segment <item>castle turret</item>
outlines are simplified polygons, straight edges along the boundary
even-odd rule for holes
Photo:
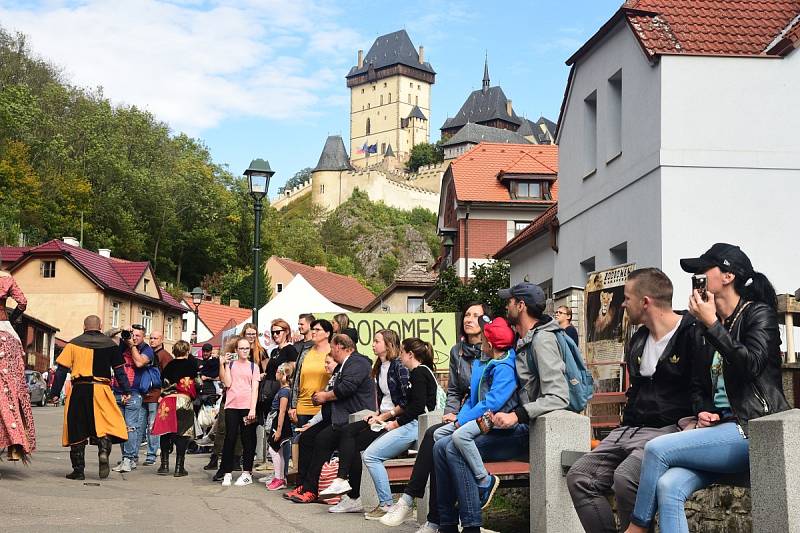
[[[385,155],[387,146],[391,145],[397,158],[405,161],[414,145],[429,141],[429,126],[431,86],[435,81],[435,71],[425,59],[424,47],[416,49],[404,29],[377,38],[365,57],[359,54],[357,66],[352,67],[346,78],[351,94],[350,147],[353,165],[362,167],[373,161],[377,162]]]
[[[340,135],[334,135],[327,138],[317,165],[312,171],[311,177],[312,183],[312,202],[316,205],[320,206],[327,210],[335,209],[340,203],[350,196],[350,184],[345,178],[345,174],[352,170],[343,140]]]

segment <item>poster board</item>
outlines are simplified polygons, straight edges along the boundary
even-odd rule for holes
[[[383,329],[389,329],[398,333],[400,340],[411,337],[417,337],[432,344],[434,351],[434,360],[437,372],[447,372],[449,364],[449,355],[451,347],[455,344],[458,338],[457,321],[457,313],[347,313],[353,327],[357,330],[359,339],[357,350],[362,354],[374,359],[372,344],[374,333]],[[317,313],[315,317],[332,320],[334,313]]]
[[[609,425],[614,421],[619,422],[620,404],[624,401],[625,373],[624,358],[626,341],[630,338],[630,327],[627,314],[622,306],[624,299],[624,286],[629,273],[635,269],[635,264],[631,263],[604,270],[590,273],[584,292],[585,324],[584,356],[595,381],[595,400],[590,405],[589,413],[593,420],[606,420]],[[615,396],[619,397],[619,401],[615,401]]]

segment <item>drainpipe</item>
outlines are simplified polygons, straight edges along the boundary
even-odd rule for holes
[[[464,278],[466,282],[469,278],[469,232],[468,228],[469,224],[470,208],[470,202],[466,202],[466,212],[464,222],[464,253],[465,257],[464,270]]]

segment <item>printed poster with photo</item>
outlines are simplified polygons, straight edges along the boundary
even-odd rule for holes
[[[624,298],[624,286],[629,273],[635,269],[635,264],[630,263],[602,271],[593,272],[589,275],[585,289],[584,299],[585,305],[585,332],[584,355],[595,379],[595,393],[623,392],[624,370],[623,366],[625,345],[630,335],[630,327],[622,305]],[[592,405],[591,416],[616,415],[619,411],[619,404],[608,404]]]

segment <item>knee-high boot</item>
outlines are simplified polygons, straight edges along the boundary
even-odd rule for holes
[[[74,445],[70,447],[70,457],[73,471],[65,476],[67,479],[78,480],[84,480],[85,478],[84,472],[85,466],[85,444],[80,445]]]
[[[103,437],[98,439],[98,451],[99,473],[100,480],[108,477],[110,472],[109,463],[109,457],[111,453],[112,445],[111,439],[108,437]]]

